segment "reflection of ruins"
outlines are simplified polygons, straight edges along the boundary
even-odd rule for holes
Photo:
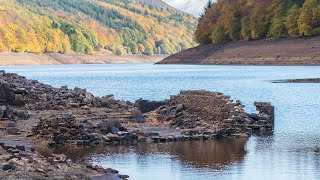
[[[183,164],[191,165],[196,168],[211,168],[218,169],[230,164],[237,163],[241,163],[244,157],[245,153],[245,145],[247,141],[246,139],[223,139],[225,140],[201,141],[197,141],[169,143],[158,143],[143,144],[143,143],[132,146],[117,146],[99,147],[94,149],[90,148],[74,149],[67,150],[63,149],[57,150],[56,154],[57,153],[63,153],[75,160],[93,156],[101,154],[116,155],[132,154],[135,158],[138,164],[142,165],[146,163],[149,156],[160,154],[168,154],[174,159]],[[151,166],[153,165],[149,164]]]
[[[245,147],[246,139],[230,139],[226,140],[222,140],[199,142],[200,141],[186,142],[179,144],[175,144],[170,148],[171,154],[176,155],[176,158],[180,160],[182,163],[186,163],[198,168],[208,167],[217,169],[229,164],[234,163],[239,163],[243,160],[245,153]]]

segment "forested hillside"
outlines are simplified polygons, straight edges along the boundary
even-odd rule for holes
[[[82,53],[93,54],[102,49],[110,50],[119,55],[128,54],[171,54],[184,49],[194,46],[192,35],[195,29],[197,22],[196,18],[173,8],[160,0],[144,1],[146,0],[0,0],[0,51],[7,51],[39,53],[50,52],[67,53],[72,51]]]
[[[283,38],[290,37],[311,36],[320,35],[320,0],[217,0],[216,4],[209,1],[204,12],[199,21],[198,27],[195,32],[196,41],[201,44],[214,43],[220,43],[225,41],[252,40],[268,38]]]

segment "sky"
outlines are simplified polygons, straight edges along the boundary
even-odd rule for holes
[[[191,14],[196,15],[194,16],[199,16],[203,11],[203,9],[205,5],[208,1],[209,0],[162,0],[168,3],[170,5],[174,7],[182,10]]]

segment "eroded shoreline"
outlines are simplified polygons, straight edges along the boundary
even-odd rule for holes
[[[320,66],[320,55],[319,46],[320,36],[316,36],[314,37],[284,38],[282,39],[270,39],[247,41],[228,42],[219,44],[207,44],[185,50],[172,55],[157,63],[158,64],[187,64],[210,65],[246,65],[281,66]]]

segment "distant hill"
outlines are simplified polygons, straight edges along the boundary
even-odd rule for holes
[[[193,16],[176,9],[172,7],[160,0],[0,0],[0,51],[28,52],[37,53],[62,53],[75,52],[89,54],[94,54],[102,49],[106,49],[120,55],[129,54],[171,54],[194,46],[192,35],[196,27],[197,19]]]

